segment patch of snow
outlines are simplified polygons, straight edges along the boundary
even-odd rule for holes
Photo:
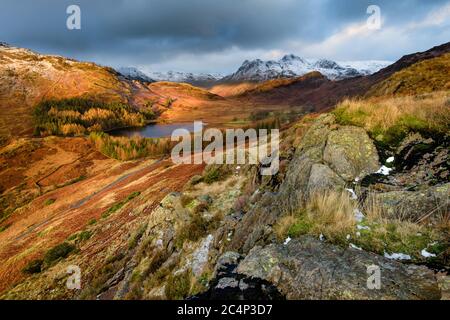
[[[385,251],[384,256],[385,258],[393,260],[411,260],[411,256],[406,254],[400,253],[395,253],[389,254],[386,252]]]
[[[391,168],[389,168],[383,165],[376,173],[379,174],[381,174],[387,176],[394,170]]]
[[[292,239],[289,237],[285,240],[284,245],[287,245]]]
[[[436,255],[427,251],[428,250],[424,249],[421,251],[421,255],[426,258],[436,257]]]
[[[362,222],[363,221],[365,217],[363,213],[360,210],[356,208],[354,211],[355,220],[358,222]]]
[[[357,225],[357,229],[360,230],[370,230],[370,227],[367,226]]]
[[[361,251],[363,250],[363,249],[351,243],[350,244],[349,246],[354,249]]]
[[[356,236],[359,237],[361,236],[361,234],[358,230],[358,232],[356,232]]]
[[[353,200],[357,200],[358,198],[354,190],[352,189],[346,189],[346,191],[348,191],[351,195],[351,197]]]
[[[324,235],[322,234],[320,234],[319,239],[320,241],[324,241],[325,239]]]
[[[387,159],[386,162],[387,163],[392,163],[396,160],[395,159],[394,157],[391,157]]]
[[[349,233],[346,237],[347,240],[350,240],[351,238],[350,234]]]

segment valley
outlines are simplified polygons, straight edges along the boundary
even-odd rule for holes
[[[109,68],[0,44],[0,285],[0,299],[120,299],[251,298],[255,291],[263,297],[281,299],[448,299],[449,241],[449,169],[450,47],[448,43],[423,52],[408,55],[374,73],[330,77],[317,71],[287,76],[279,74],[262,79],[234,77],[230,82],[215,82],[213,87],[198,87],[191,84],[154,80],[136,72],[125,76]],[[263,177],[260,165],[175,165],[168,156],[171,145],[166,138],[174,127],[190,125],[199,120],[218,128],[273,126],[281,129],[280,170],[275,176]],[[376,292],[363,286],[368,263],[384,267],[386,285]],[[78,265],[82,271],[82,290],[66,289],[67,266]],[[284,62],[301,59],[287,56]]]

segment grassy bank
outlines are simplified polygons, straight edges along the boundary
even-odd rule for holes
[[[346,100],[339,104],[333,112],[336,117],[338,122],[343,125],[354,125],[362,127],[370,134],[372,138],[381,143],[387,145],[395,145],[403,139],[409,132],[419,132],[425,135],[444,135],[448,133],[450,128],[450,92],[439,92],[431,94],[413,96],[363,100]]]

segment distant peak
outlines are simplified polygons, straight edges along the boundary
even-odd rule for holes
[[[285,61],[298,60],[303,61],[303,59],[293,54],[287,54],[289,55],[285,55],[281,60],[281,61]]]

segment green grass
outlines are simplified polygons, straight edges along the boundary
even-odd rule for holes
[[[53,265],[57,262],[65,258],[77,248],[73,245],[66,242],[65,242],[58,245],[47,251],[48,252],[44,255],[43,264],[48,267]]]
[[[55,203],[56,201],[56,199],[52,199],[51,197],[51,199],[47,199],[44,203],[45,206],[49,206]]]
[[[8,229],[11,225],[12,224],[6,224],[8,225],[0,226],[0,233]]]

